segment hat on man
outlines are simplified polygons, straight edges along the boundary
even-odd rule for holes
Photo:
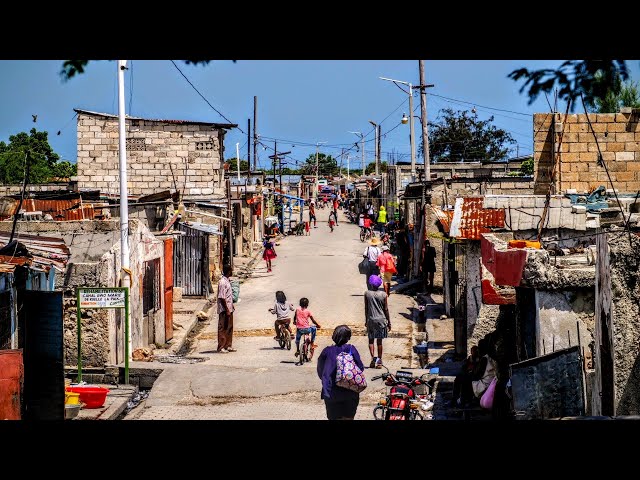
[[[380,240],[376,237],[370,240],[370,245],[375,246],[380,244]]]

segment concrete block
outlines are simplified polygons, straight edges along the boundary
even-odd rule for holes
[[[536,204],[536,200],[533,196],[522,197],[522,207],[532,209],[530,208],[535,208]]]
[[[593,219],[585,220],[585,230],[588,229],[594,229],[599,228],[599,217]]]
[[[586,214],[586,206],[582,205],[572,205],[572,212],[576,214],[582,214],[582,215]]]
[[[618,151],[620,152],[616,152],[615,160],[618,161],[633,161],[635,158],[634,152],[624,151]]]
[[[561,214],[562,209],[557,207],[555,208],[551,207],[548,211],[548,222],[545,222],[545,228],[559,228],[560,224]]]
[[[550,201],[549,206],[552,208],[558,208],[562,206],[562,204],[561,197],[556,196],[552,196],[550,199]]]
[[[616,133],[615,136],[617,142],[631,142],[635,140],[635,137],[633,132],[625,132],[621,133]]]

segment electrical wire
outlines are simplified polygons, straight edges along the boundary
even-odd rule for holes
[[[516,114],[526,116],[532,117],[534,115],[532,114],[520,112],[504,109],[502,109],[480,105],[476,103],[466,101],[444,96],[432,93],[426,93],[432,96],[441,98],[456,102],[472,105],[478,108],[478,107],[493,110]]]
[[[170,60],[171,62],[178,71],[189,84],[207,104],[223,118],[228,122],[232,124],[235,123],[230,120],[210,103],[204,96],[195,86],[176,64],[174,60]],[[247,134],[239,125],[235,127],[244,134]]]

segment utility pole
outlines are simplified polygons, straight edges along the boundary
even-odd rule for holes
[[[347,180],[350,180],[350,156],[348,152],[347,155]]]
[[[378,161],[378,165],[380,169],[381,170],[381,125],[377,125],[377,141]],[[379,172],[382,173],[381,171]]]
[[[250,135],[251,129],[251,120],[252,119],[248,118],[247,129],[247,155],[248,163],[249,177],[250,179],[251,169],[251,139]]]
[[[423,60],[419,60],[420,85],[421,99],[421,111],[422,131],[424,167],[425,180],[429,181],[431,180],[430,165],[430,156],[428,138],[427,108],[426,89],[435,85],[425,83],[424,62]]]
[[[365,157],[365,145],[364,136],[365,135],[361,134],[362,140],[362,174],[364,177],[366,168]]]
[[[277,151],[277,141],[274,141],[274,153],[273,157],[269,157],[273,159],[273,183],[274,193],[275,191],[276,171]]]
[[[410,134],[411,156],[411,171],[412,181],[415,181],[416,177],[416,169],[415,146],[415,134],[414,125],[413,104],[413,100],[412,85],[413,84],[409,83],[409,95],[410,125]]]
[[[379,161],[378,140],[378,124],[370,120],[371,121],[368,122],[374,126],[375,135],[374,146],[374,153],[375,171],[375,175],[379,175]]]
[[[120,235],[122,283],[123,287],[127,288],[127,295],[129,295],[131,284],[130,255],[128,237],[128,196],[127,173],[126,140],[125,105],[124,78],[124,71],[126,68],[126,60],[118,60],[117,64],[118,82],[118,98],[119,140],[120,207]],[[128,371],[128,365],[132,351],[132,340],[130,324],[130,314],[128,310],[125,310],[125,334],[126,338],[125,343],[125,370]],[[125,378],[125,384],[129,382],[129,378]]]
[[[258,137],[256,129],[257,129],[257,96],[254,96],[254,102],[253,125],[253,137],[254,141],[253,146],[253,168],[255,172],[257,170],[257,166],[258,156],[257,151]]]
[[[315,176],[315,180],[314,191],[313,196],[314,200],[317,199],[319,179],[319,146],[324,143],[328,143],[324,141],[322,142],[317,142],[316,145],[316,159]]]
[[[239,181],[240,179],[240,166],[239,147],[239,143],[236,143],[236,150],[237,168],[237,177]]]

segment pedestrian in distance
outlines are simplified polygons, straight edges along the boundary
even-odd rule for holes
[[[335,225],[338,226],[338,218],[337,211],[339,204],[338,200],[339,199],[335,198],[333,200],[333,212],[335,220]]]
[[[317,228],[317,224],[315,206],[316,208],[315,201],[311,199],[309,206],[309,222],[313,221],[314,227],[315,228]]]
[[[329,215],[328,222],[329,228],[330,226],[330,231],[333,232],[334,230],[334,226],[336,223],[336,217],[334,211],[331,211]]]
[[[267,272],[272,272],[272,260],[278,257],[275,251],[274,243],[269,237],[265,237],[263,244],[264,250],[263,255],[263,259],[265,260],[267,268]]]
[[[435,261],[436,255],[435,248],[431,246],[429,240],[425,240],[424,254],[421,268],[423,275],[424,289],[426,293],[431,293],[433,289],[434,283],[434,276],[436,269]]]
[[[383,364],[382,361],[383,347],[382,343],[383,339],[388,337],[388,333],[391,329],[390,317],[388,307],[388,301],[386,293],[378,288],[383,284],[381,277],[373,275],[368,279],[372,288],[366,291],[364,296],[365,306],[365,325],[367,332],[371,357],[370,368],[381,368]],[[374,340],[377,344],[377,351],[378,355],[374,357]]]
[[[380,207],[377,218],[377,222],[380,233],[383,235],[385,234],[385,228],[387,220],[387,214],[386,210],[384,206],[380,206]]]
[[[378,238],[373,238],[363,253],[363,257],[368,260],[368,265],[367,272],[365,275],[365,281],[367,289],[370,289],[369,278],[372,275],[378,275],[380,271],[377,265],[377,259],[381,252],[379,248],[380,242]]]
[[[337,361],[338,355],[343,352],[350,352],[356,365],[363,371],[364,367],[357,348],[349,343],[352,333],[350,328],[346,325],[338,325],[332,335],[333,345],[325,347],[318,358],[317,373],[322,383],[321,397],[324,401],[328,420],[353,420],[355,416],[359,402],[359,393],[336,385]]]
[[[397,273],[396,265],[393,257],[390,253],[388,245],[382,245],[380,248],[381,252],[377,259],[376,263],[380,270],[381,276],[386,294],[389,296],[390,292],[392,276]]]
[[[218,324],[218,340],[217,353],[227,353],[237,351],[232,347],[233,331],[233,313],[234,311],[232,287],[230,282],[230,278],[233,274],[233,268],[230,264],[223,267],[223,274],[218,284],[218,289],[217,302],[219,319]]]

